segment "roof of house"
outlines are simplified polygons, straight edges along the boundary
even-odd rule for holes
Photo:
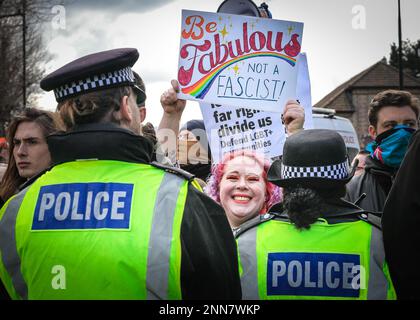
[[[377,89],[395,88],[399,88],[399,70],[393,66],[386,63],[386,59],[384,58],[375,64],[364,70],[339,86],[328,94],[317,103],[313,107],[320,107],[324,108],[329,106],[336,99],[348,89],[363,88],[379,88]],[[420,80],[404,72],[404,87],[411,88],[415,87],[420,89]]]

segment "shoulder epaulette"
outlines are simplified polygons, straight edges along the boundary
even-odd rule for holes
[[[154,161],[151,163],[150,164],[155,167],[163,170],[166,172],[171,173],[184,178],[185,179],[189,181],[192,181],[195,177],[196,176],[180,168],[168,165],[164,165],[158,162]]]
[[[255,217],[245,222],[239,227],[235,230],[233,231],[235,239],[236,238],[237,238],[242,234],[247,231],[260,224],[270,220],[274,218],[276,216],[267,212],[266,214],[262,214]]]
[[[382,230],[381,218],[379,215],[372,212],[364,212],[358,215],[358,217],[359,219],[364,221],[376,227],[381,230]]]
[[[286,213],[282,212],[270,212],[273,216],[274,214],[274,219],[279,220],[286,221],[290,222],[290,218],[289,217]]]

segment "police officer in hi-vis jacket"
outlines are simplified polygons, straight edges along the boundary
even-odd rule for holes
[[[243,299],[252,299],[395,299],[395,293],[386,264],[379,217],[372,216],[353,204],[340,199],[345,195],[345,185],[354,174],[354,169],[349,173],[345,143],[340,135],[334,131],[317,129],[300,131],[289,137],[285,142],[282,160],[276,160],[270,168],[268,175],[269,181],[283,188],[283,202],[273,206],[265,216],[259,216],[242,225],[236,233],[239,254]]]
[[[12,299],[241,299],[241,292],[235,242],[223,209],[193,186],[193,176],[178,169],[150,162],[154,147],[149,140],[139,135],[140,119],[136,96],[145,94],[136,85],[131,67],[138,59],[138,50],[126,48],[106,51],[82,57],[53,72],[41,81],[41,87],[46,91],[54,90],[59,112],[69,131],[49,136],[48,143],[54,165],[7,202],[0,212],[0,278]]]

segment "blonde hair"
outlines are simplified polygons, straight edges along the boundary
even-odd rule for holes
[[[124,96],[129,96],[133,93],[131,87],[125,86],[127,87],[118,87],[105,89],[92,92],[68,99],[58,104],[57,109],[65,125],[67,130],[71,129],[77,124],[91,123],[108,122],[110,121],[114,123],[120,124],[120,121],[114,117],[113,111],[119,110],[121,101]]]

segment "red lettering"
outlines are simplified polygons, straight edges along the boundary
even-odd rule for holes
[[[207,24],[206,27],[206,31],[209,33],[214,33],[217,29],[216,30],[217,26],[217,24],[215,22],[211,22]]]
[[[256,31],[258,32],[254,32],[250,37],[250,44],[251,48],[255,51],[259,51],[264,48],[266,44],[266,40],[264,34],[260,32]],[[256,40],[256,36],[258,36],[259,43],[259,47],[257,47]]]
[[[188,48],[191,47],[195,48],[193,55],[189,60],[193,60],[189,68],[187,70],[183,67],[180,68],[178,72],[178,80],[181,85],[185,86],[189,84],[192,78],[193,73],[196,60],[198,51],[204,52],[209,50],[211,46],[211,42],[207,40],[201,45],[187,44],[182,47],[180,53],[180,57],[183,59],[187,59],[189,56],[189,52]]]
[[[285,46],[284,51],[287,55],[293,57],[297,56],[300,52],[301,48],[301,46],[297,38],[300,36],[297,34],[293,34],[291,39],[287,45]]]
[[[198,66],[198,71],[202,74],[209,73],[207,72],[211,71],[215,64],[213,59],[213,55],[212,53],[208,53],[201,56]],[[204,63],[205,58],[209,58],[208,65],[210,67],[206,68],[205,69]]]
[[[243,26],[243,32],[244,48],[244,53],[249,53],[250,51],[248,41],[248,34],[247,23],[244,23]]]
[[[301,50],[301,45],[298,38],[299,34],[293,34],[287,44],[283,48],[282,43],[284,34],[281,31],[276,33],[275,42],[273,31],[269,31],[265,34],[257,30],[248,37],[248,31],[246,21],[243,25],[243,38],[230,41],[226,44],[221,43],[219,34],[215,33],[213,42],[206,40],[202,45],[188,44],[183,46],[180,53],[180,58],[192,61],[188,68],[181,67],[178,71],[178,79],[181,85],[186,86],[191,82],[195,68],[196,61],[198,60],[198,65],[197,69],[199,73],[204,74],[208,73],[216,67],[226,62],[230,58],[234,58],[255,51],[261,51],[265,50],[275,52],[282,52],[291,57],[297,56]],[[198,36],[194,31],[194,28],[198,27],[201,35],[203,20],[196,21],[202,17],[196,16],[191,16],[188,22],[192,25],[189,31],[185,32],[185,36],[193,38]],[[213,32],[216,23],[212,22],[206,25],[206,32]],[[204,53],[200,56],[199,51]]]
[[[283,32],[277,32],[275,44],[275,46],[273,49],[272,44],[272,38],[273,34],[272,31],[268,31],[267,38],[267,49],[271,51],[276,51],[280,52],[283,50],[282,45]]]
[[[239,39],[236,39],[235,41],[237,53],[236,56],[234,52],[233,53],[232,42],[228,42],[229,53],[230,57],[234,58],[235,57],[243,55],[244,54],[243,50],[242,52],[241,43]]]
[[[222,64],[223,63],[227,60],[229,52],[228,51],[228,46],[220,43],[220,38],[219,34],[217,34],[214,36],[215,44],[215,53],[216,57],[215,61],[215,65],[212,65],[212,69],[216,65]],[[221,59],[221,49],[223,49],[223,56]]]
[[[204,22],[204,18],[198,15],[193,15],[195,16],[188,16],[185,21],[186,26],[192,25],[191,26],[188,32],[185,28],[182,32],[182,38],[187,39],[191,37],[194,40],[198,40],[202,38],[204,34],[204,32],[202,26]],[[198,27],[199,34],[197,36],[197,33],[193,30]]]

